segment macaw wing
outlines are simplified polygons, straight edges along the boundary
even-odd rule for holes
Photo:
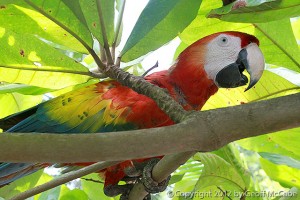
[[[114,81],[106,81],[70,92],[43,103],[38,106],[35,113],[17,124],[6,131],[9,132],[37,132],[60,133],[83,133],[104,132],[134,129],[138,127],[132,122],[128,122],[125,118],[130,111],[130,105],[135,102],[126,101],[127,104],[120,105],[120,101],[124,98],[126,98],[121,95],[130,96],[133,91],[128,88],[122,86],[118,83]],[[122,93],[119,95],[112,96],[112,93]]]

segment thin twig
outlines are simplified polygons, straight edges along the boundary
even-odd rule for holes
[[[149,72],[158,67],[158,61],[157,61],[154,66],[153,66],[147,70],[143,73],[142,77],[146,76]]]
[[[110,65],[112,65],[114,62],[112,58],[112,57],[109,47],[107,36],[104,20],[101,6],[101,2],[100,0],[96,0],[97,7],[98,11],[99,20],[100,22],[100,26],[102,34],[104,45],[103,49],[104,48],[105,49],[107,61],[109,62],[106,62]]]
[[[103,169],[116,164],[120,162],[118,161],[111,161],[109,162],[99,162],[80,169],[76,171],[72,171],[68,173],[64,174],[59,177],[52,180],[44,184],[38,186],[19,194],[15,196],[8,200],[23,200],[45,191],[53,188],[66,183],[73,180],[89,174],[95,172],[99,171]]]
[[[92,56],[100,69],[102,70],[100,71],[104,71],[105,67],[104,63],[100,60],[95,51],[81,38],[74,32],[69,28],[59,21],[39,7],[29,0],[25,0],[26,3],[31,6],[36,10],[49,19],[55,23],[69,33],[81,43],[87,50]]]

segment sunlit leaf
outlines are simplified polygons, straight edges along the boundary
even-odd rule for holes
[[[82,177],[85,179],[81,179],[81,181],[82,187],[84,192],[88,195],[89,199],[97,200],[101,200],[105,199],[110,200],[114,200],[114,198],[107,197],[103,192],[103,185],[104,187],[103,181],[104,180],[100,179],[99,175],[95,173]],[[85,180],[86,179],[88,180]]]
[[[279,199],[275,198],[274,200],[299,200],[300,195],[299,191],[300,192],[298,188],[294,187],[291,188],[291,189],[282,195],[282,197],[277,198]]]
[[[102,30],[100,25],[100,21],[97,7],[96,0],[79,0],[83,13],[87,22],[88,27],[91,32],[103,46],[103,37]],[[114,15],[115,1],[113,0],[100,0],[101,5],[101,9],[105,26],[108,42],[110,45],[113,43],[114,37]]]
[[[1,107],[0,118],[2,118],[9,115],[14,113],[19,112],[28,108],[32,107],[36,105],[42,101],[42,96],[36,96],[24,95],[16,93],[8,93],[6,94],[0,94],[0,105],[5,105],[5,107]]]
[[[35,173],[29,175],[15,181],[4,187],[0,188],[0,197],[2,197],[6,199],[8,199],[16,195],[29,189],[34,187],[35,186],[42,175],[43,174],[43,170],[40,170]]]
[[[183,0],[154,0],[149,2],[141,14],[123,49],[121,53],[123,61],[127,62],[135,59],[146,54],[151,51],[155,50],[168,42],[172,39],[176,37],[196,16],[200,5],[202,1],[200,0],[191,0],[187,1]],[[180,13],[180,17],[178,17],[178,13]]]
[[[298,16],[300,15],[300,4],[298,0],[280,0],[282,1],[274,0],[245,0],[241,1],[236,1],[230,4],[220,8],[212,10],[208,15],[208,17],[213,17],[218,18],[225,21],[238,22],[256,23],[265,22]]]
[[[1,46],[0,53],[4,55],[0,59],[0,81],[12,83],[20,83],[42,87],[56,89],[84,82],[85,82],[90,78],[87,76],[70,74],[66,73],[58,73],[46,71],[35,71],[38,70],[51,70],[53,71],[66,70],[70,72],[79,73],[81,72],[88,73],[88,69],[82,65],[46,44],[32,35],[27,35],[17,34],[6,29],[0,28],[0,44]]]
[[[11,30],[16,33],[23,34],[31,34],[44,39],[60,45],[71,50],[80,52],[87,53],[87,51],[82,44],[71,35],[65,30],[57,24],[52,21],[34,9],[22,0],[1,0],[0,3],[1,7],[0,18],[0,27]],[[92,41],[91,38],[86,40],[91,44]],[[64,14],[68,15],[68,12]]]
[[[293,168],[283,165],[277,165],[273,163],[262,158],[261,157],[260,162],[264,170],[267,174],[268,176],[274,180],[279,182],[282,185],[286,187],[291,187],[295,186],[299,188],[300,186],[300,176],[299,178],[300,170],[298,169]]]
[[[46,88],[44,88],[33,86],[21,84],[7,84],[3,85],[0,85],[0,94],[10,93],[15,92],[22,94],[29,95],[38,95],[53,91],[53,90]]]
[[[71,190],[67,192],[58,199],[60,200],[89,200],[88,196],[84,191],[77,189],[73,189],[75,190]]]
[[[205,188],[214,186],[217,187],[217,191],[221,194],[225,191],[229,196],[233,196],[235,192],[242,192],[246,190],[246,185],[242,178],[239,174],[230,164],[220,157],[214,154],[208,153],[198,153],[196,156],[198,160],[199,160],[204,164],[204,168],[202,173],[195,187],[195,190],[206,191]],[[215,196],[216,192],[212,192]]]
[[[91,35],[85,23],[85,21],[83,21],[81,16],[75,13],[70,9],[75,8],[73,7],[69,7],[69,4],[67,4],[62,0],[53,0],[49,1],[41,0],[25,0],[25,2],[36,9],[40,12],[45,16],[53,21],[63,28],[63,29],[68,30],[69,34],[73,33],[72,34],[72,35],[78,37],[77,39],[79,39],[83,44],[92,48],[93,42]]]
[[[213,109],[222,107],[238,105],[250,102],[282,96],[293,93],[298,92],[300,88],[281,77],[269,71],[265,71],[262,77],[255,87],[244,93],[245,88],[223,89],[219,89],[219,91],[207,101],[202,110]]]
[[[51,199],[55,200],[53,199],[58,199],[58,198],[60,194],[61,186],[60,186],[53,188],[49,190],[45,191],[42,193],[40,195],[38,199],[39,200],[47,200]]]
[[[300,169],[300,161],[294,159],[289,157],[278,154],[276,154],[265,152],[260,152],[259,155],[265,159],[270,161],[274,163],[274,164],[281,165],[287,165],[287,166],[295,168]]]

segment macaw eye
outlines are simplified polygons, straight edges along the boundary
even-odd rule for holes
[[[229,45],[229,38],[225,36],[223,36],[219,38],[218,41],[218,45],[222,47],[225,47]]]

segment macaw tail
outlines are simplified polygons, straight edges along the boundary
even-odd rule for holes
[[[36,106],[31,108],[30,108],[21,112],[11,115],[8,116],[2,119],[0,119],[0,129],[3,129],[1,130],[6,131],[23,120],[35,113],[38,107]]]
[[[22,177],[28,175],[37,171],[47,166],[41,164],[21,163],[0,163],[0,188]]]

